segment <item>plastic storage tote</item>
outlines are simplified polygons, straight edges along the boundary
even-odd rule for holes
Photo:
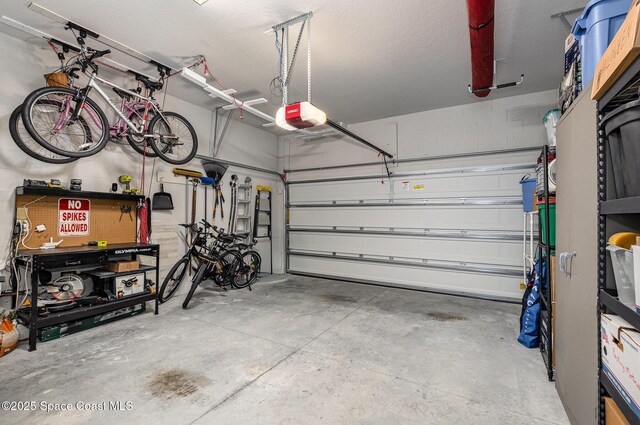
[[[634,270],[633,252],[629,250],[612,245],[608,245],[607,248],[611,257],[616,286],[620,302],[634,309],[636,308],[635,297]]]
[[[579,42],[580,47],[582,70],[582,85],[583,89],[588,86],[593,78],[597,64],[622,24],[631,5],[632,0],[592,0],[587,5],[584,10],[582,15],[577,19],[573,26],[572,33]]]
[[[603,119],[605,134],[608,139],[609,153],[611,157],[613,176],[616,198],[640,196],[640,150],[640,100],[627,103],[608,114]]]
[[[551,242],[548,244],[555,247],[556,239],[556,199],[549,199],[549,217],[551,225],[550,226],[550,238]],[[546,212],[546,206],[543,200],[536,203],[538,207],[540,220],[542,227],[542,242],[547,245],[546,234],[546,229],[547,227],[545,210]]]
[[[525,212],[529,212],[533,211],[533,200],[534,192],[536,188],[536,178],[524,178],[528,176],[523,177],[520,182],[522,191],[523,211]]]

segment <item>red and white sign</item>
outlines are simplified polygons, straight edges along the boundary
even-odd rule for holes
[[[84,199],[60,198],[58,202],[58,210],[59,214],[58,223],[58,236],[85,236],[89,235],[90,211],[90,200]]]

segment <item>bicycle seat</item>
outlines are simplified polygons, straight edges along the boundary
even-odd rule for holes
[[[149,78],[145,76],[140,74],[136,74],[136,80],[141,82],[147,89],[152,90],[159,90],[163,88],[163,82],[161,81],[153,81],[149,79]]]
[[[219,236],[219,240],[223,243],[228,244],[234,242],[235,238],[231,235],[221,234]]]

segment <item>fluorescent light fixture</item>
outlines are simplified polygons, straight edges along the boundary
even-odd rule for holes
[[[196,3],[201,6],[209,0],[192,0]]]

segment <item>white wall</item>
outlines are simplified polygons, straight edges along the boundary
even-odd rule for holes
[[[58,177],[66,186],[71,178],[82,178],[84,190],[109,191],[112,182],[116,182],[119,175],[126,174],[133,176],[135,184],[139,187],[142,170],[142,157],[128,146],[109,143],[105,149],[97,155],[64,165],[55,165],[43,163],[31,158],[18,149],[10,137],[8,126],[9,115],[29,92],[44,85],[43,74],[59,66],[51,51],[0,32],[0,138],[2,145],[0,152],[0,200],[0,233],[3,243],[9,239],[14,213],[14,188],[20,186],[25,178],[47,180]],[[278,164],[278,141],[276,136],[232,119],[219,154],[219,158],[275,170]],[[153,213],[152,220],[154,228],[153,241],[162,243],[162,268],[166,270],[184,250],[184,246],[176,237],[177,223],[185,222],[186,193],[184,183],[178,184],[165,184],[165,190],[172,193],[175,207],[174,211]],[[199,107],[167,94],[165,109],[175,111],[187,117],[196,129],[199,141],[198,153],[210,156],[213,133],[213,111]],[[277,188],[280,183],[277,177],[271,175],[230,168],[223,183],[227,200],[226,209],[229,208],[229,194],[228,177],[235,172],[243,181],[246,176],[252,177],[254,186],[258,184],[267,185]],[[148,159],[146,163],[145,190],[148,196],[160,189],[156,179],[157,172],[170,172],[173,166],[162,161]],[[282,208],[274,208],[274,236],[279,238],[282,233]],[[199,190],[199,219],[204,216],[204,190],[201,186]],[[125,87],[134,87],[133,80],[124,83],[124,77],[100,72],[110,78],[123,82]],[[258,247],[268,262],[268,244],[262,241]],[[275,272],[282,271],[282,255],[275,257]],[[186,168],[201,169],[199,159],[180,167]],[[275,193],[274,203],[282,202],[276,189]],[[208,189],[209,201],[212,202],[212,190]],[[218,219],[217,225],[226,227],[226,218],[224,224]],[[282,241],[274,241],[276,246],[282,246]],[[162,101],[162,92],[155,96]]]
[[[415,158],[536,146],[546,144],[546,131],[542,121],[547,111],[555,107],[556,99],[554,90],[417,113],[350,125],[350,130],[391,153],[398,159]],[[362,180],[290,186],[290,202],[379,199],[483,197],[518,197],[520,193],[519,179],[530,170],[419,177],[396,179],[390,184],[384,173],[382,162],[375,151],[346,138],[309,141],[305,142],[294,136],[281,140],[281,150],[286,153],[283,166],[287,169],[295,169],[379,161],[378,165],[291,173],[287,176],[289,181],[328,177],[363,175],[381,175],[380,180]],[[452,207],[315,208],[291,209],[291,226],[320,227],[336,226],[487,230],[515,232],[522,228],[522,211],[519,206]],[[290,239],[291,249],[372,255],[387,258],[391,256],[483,263],[517,268],[521,266],[522,251],[521,242],[508,242],[405,238],[292,233]],[[501,277],[455,272],[446,272],[402,267],[291,256],[291,270],[381,281],[388,283],[452,292],[472,293],[483,296],[518,299],[522,278]],[[496,155],[423,161],[406,164],[389,164],[391,173],[431,171],[452,168],[494,165],[534,164],[539,150]],[[410,186],[423,185],[424,189],[403,191],[401,180],[411,180]]]

